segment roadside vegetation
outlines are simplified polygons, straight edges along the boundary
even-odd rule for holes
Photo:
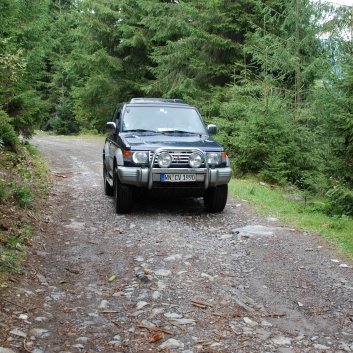
[[[257,213],[267,217],[277,218],[281,224],[287,226],[322,235],[334,245],[337,250],[341,251],[353,259],[353,218],[344,214],[333,212],[336,208],[344,208],[344,199],[319,196],[302,190],[292,186],[283,186],[273,185],[258,181],[254,178],[240,179],[233,178],[229,185],[229,189],[230,193],[239,197],[245,202],[249,202]],[[338,206],[339,202],[343,206]]]
[[[48,177],[46,164],[35,148],[28,144],[17,144],[16,151],[11,150],[0,145],[0,286],[6,286],[7,281],[12,273],[21,271],[21,263],[26,259],[26,249],[31,246],[32,230],[32,225],[37,222],[37,218],[42,206],[42,202],[47,196]]]

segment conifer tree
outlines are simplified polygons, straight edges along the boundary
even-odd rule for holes
[[[118,54],[119,40],[117,29],[120,18],[120,7],[116,1],[108,0],[101,1],[89,0],[85,0],[77,3],[76,21],[77,27],[73,32],[74,43],[72,52],[68,58],[67,64],[67,68],[73,78],[72,88],[73,110],[76,121],[82,128],[91,130],[104,131],[105,122],[109,119],[114,106],[117,102],[123,90],[121,82],[122,64]]]
[[[47,73],[48,77],[47,92],[47,97],[51,104],[51,111],[46,122],[43,126],[44,129],[54,129],[57,133],[64,134],[68,134],[78,132],[78,126],[75,120],[73,112],[73,100],[71,97],[71,90],[75,79],[68,69],[68,59],[73,47],[74,42],[73,31],[76,26],[76,8],[73,1],[69,0],[53,0],[49,8],[49,13],[51,25],[48,35],[50,39],[49,43]]]
[[[173,14],[172,26],[165,26],[164,35],[165,42],[153,47],[151,56],[154,66],[151,71],[157,79],[150,84],[150,92],[155,93],[162,93],[169,97],[180,97],[192,102],[198,102],[202,109],[204,114],[216,114],[218,110],[219,100],[222,95],[222,88],[231,81],[231,74],[234,63],[242,56],[241,47],[247,26],[247,21],[244,14],[247,9],[249,2],[243,1],[236,2],[208,0],[204,1],[187,1],[169,4],[169,8],[165,8],[164,18],[172,17],[169,13]],[[166,29],[170,33],[165,33]]]
[[[4,89],[1,95],[0,100],[1,108],[10,119],[11,126],[19,133],[21,133],[25,136],[30,136],[46,115],[47,115],[49,106],[42,98],[41,93],[46,74],[45,61],[46,52],[44,43],[47,43],[46,30],[50,24],[47,17],[49,0],[45,0],[38,3],[34,0],[14,1],[1,0],[0,5],[1,12],[0,31],[1,40],[0,49],[0,59],[4,64],[0,73],[0,79]]]
[[[322,170],[322,161],[320,157],[315,117],[308,106],[307,98],[317,76],[317,68],[321,68],[322,60],[320,53],[320,43],[316,36],[317,30],[310,21],[316,13],[308,1],[295,0],[283,6],[276,8],[263,3],[262,12],[262,24],[259,16],[253,18],[253,32],[248,32],[244,48],[244,60],[241,74],[235,76],[234,85],[230,87],[228,93],[231,98],[229,103],[222,105],[222,115],[228,122],[220,121],[224,128],[223,143],[228,139],[230,149],[236,157],[238,172],[243,173],[255,173],[272,182],[295,182],[307,187],[314,185]]]
[[[329,158],[327,158],[327,172],[332,179],[345,183],[351,188],[353,187],[353,162],[352,158],[353,152],[353,39],[352,35],[353,31],[353,6],[343,6],[339,7],[332,5],[329,10],[330,15],[328,20],[325,24],[325,36],[323,40],[328,57],[326,70],[322,71],[322,79],[318,84],[313,94],[313,98],[312,103],[315,108],[316,115],[323,121],[325,129],[325,138],[329,147]]]

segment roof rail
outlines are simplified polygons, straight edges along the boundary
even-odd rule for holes
[[[188,103],[181,99],[176,99],[158,98],[132,98],[130,102],[131,103],[153,103],[158,102],[169,103],[186,104]]]

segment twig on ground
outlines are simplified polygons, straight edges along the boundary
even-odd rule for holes
[[[21,305],[16,303],[4,298],[1,298],[1,300],[3,300],[7,302],[16,306],[20,307],[25,310],[28,311],[29,309]]]
[[[270,317],[283,317],[287,315],[284,313],[271,313],[267,315]]]
[[[138,324],[137,327],[140,328],[144,328],[150,331],[160,331],[168,334],[172,334],[172,332],[166,329],[161,327],[157,327],[149,326],[141,324]]]
[[[198,300],[191,299],[193,300],[191,300],[192,304],[193,305],[198,306],[213,307],[214,305],[207,302],[202,301]]]

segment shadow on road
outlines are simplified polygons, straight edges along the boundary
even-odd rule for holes
[[[171,214],[177,215],[194,214],[192,215],[206,214],[204,207],[202,198],[168,197],[155,196],[146,194],[136,196],[133,208],[132,213],[136,215],[145,215],[152,214],[150,215],[161,214]],[[114,213],[114,201],[111,197],[112,211]]]

